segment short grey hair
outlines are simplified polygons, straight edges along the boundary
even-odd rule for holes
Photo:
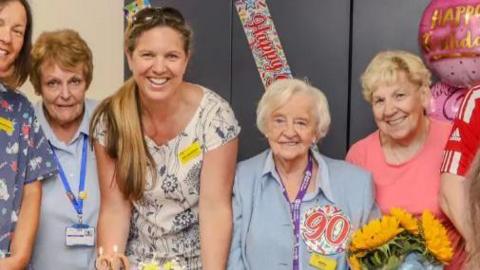
[[[313,116],[314,116],[317,126],[316,135],[318,140],[326,136],[330,125],[331,120],[327,98],[322,91],[303,81],[298,79],[281,79],[272,83],[266,90],[258,104],[256,113],[257,115],[256,124],[261,133],[265,135],[267,131],[267,123],[268,119],[273,112],[285,104],[295,95],[304,95],[309,97],[315,112]]]

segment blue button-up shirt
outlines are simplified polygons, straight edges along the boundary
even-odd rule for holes
[[[67,197],[60,177],[56,175],[42,181],[43,192],[40,224],[32,260],[33,269],[38,270],[65,269],[92,269],[87,265],[95,259],[95,247],[66,247],[65,242],[65,228],[79,222],[77,214],[71,202]],[[87,99],[85,103],[85,110],[82,121],[77,132],[69,144],[58,140],[46,119],[45,112],[41,102],[36,104],[35,108],[38,119],[64,170],[73,193],[78,197],[83,138],[89,134],[89,122],[97,103]],[[85,187],[88,196],[83,205],[83,222],[96,228],[100,200],[95,154],[88,145]]]
[[[294,236],[290,206],[283,193],[280,178],[276,171],[271,151],[268,150],[248,160],[239,163],[236,174],[234,189],[233,209],[234,215],[234,231],[228,269],[233,270],[248,269],[252,270],[275,269],[292,269]],[[330,205],[340,209],[349,220],[351,225],[350,234],[373,218],[380,215],[379,211],[375,204],[373,186],[370,174],[362,169],[344,162],[331,159],[321,155],[317,151],[312,151],[314,159],[318,165],[319,171],[315,179],[315,191],[306,194],[301,206],[301,217],[310,209]],[[309,265],[309,260],[313,252],[308,249],[301,235],[300,238],[300,269],[317,269]],[[345,250],[326,256],[335,260],[338,270],[348,269]]]

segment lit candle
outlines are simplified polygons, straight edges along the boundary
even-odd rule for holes
[[[123,266],[123,268],[128,270],[129,268],[129,262],[127,258],[124,254],[120,254],[118,251],[118,246],[116,245],[113,246],[114,255],[112,264],[112,268],[115,269],[120,269],[121,266]]]
[[[111,268],[111,259],[106,256],[103,251],[103,247],[99,247],[98,252],[98,256],[95,263],[95,266],[97,270],[110,270]]]

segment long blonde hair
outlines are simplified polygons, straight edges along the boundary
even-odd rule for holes
[[[147,182],[147,175],[149,170],[155,181],[156,173],[155,162],[149,152],[145,141],[141,117],[141,105],[137,85],[134,79],[130,78],[118,89],[116,93],[102,102],[97,108],[92,118],[90,126],[90,133],[94,134],[97,125],[104,124],[107,135],[105,143],[106,151],[111,158],[116,160],[115,173],[117,184],[125,197],[132,200],[138,200],[142,198]],[[170,7],[162,8],[146,8],[137,13],[129,24],[125,33],[124,45],[128,54],[132,55],[137,43],[138,38],[145,32],[155,27],[163,26],[171,28],[180,34],[184,42],[185,53],[189,54],[191,45],[192,33],[180,12]]]
[[[104,100],[97,108],[92,118],[90,129],[90,134],[94,134],[95,127],[99,124],[106,124],[105,128],[107,135],[105,138],[105,146],[107,154],[112,158],[116,160],[115,169],[115,174],[119,188],[126,198],[137,200],[142,198],[146,183],[147,169],[154,170],[155,164],[152,157],[148,151],[145,143],[140,114],[140,108],[137,95],[136,84],[133,78],[129,78],[114,95]]]
[[[480,251],[480,151],[478,151],[475,158],[474,162],[472,164],[467,177],[467,181],[470,181],[469,194],[469,203],[470,213],[468,222],[473,232],[473,242],[474,246],[471,248],[473,249],[468,259],[469,269],[480,269],[480,257],[479,259]]]

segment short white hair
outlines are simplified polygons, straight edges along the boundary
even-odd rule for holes
[[[316,139],[318,140],[326,136],[330,125],[331,119],[329,109],[328,102],[324,94],[320,89],[316,88],[301,80],[297,79],[281,79],[272,83],[266,90],[259,102],[257,108],[257,116],[256,123],[259,130],[266,136],[267,130],[267,123],[268,119],[273,112],[285,104],[295,95],[304,95],[309,97],[315,113],[313,115],[317,124],[316,133]]]

